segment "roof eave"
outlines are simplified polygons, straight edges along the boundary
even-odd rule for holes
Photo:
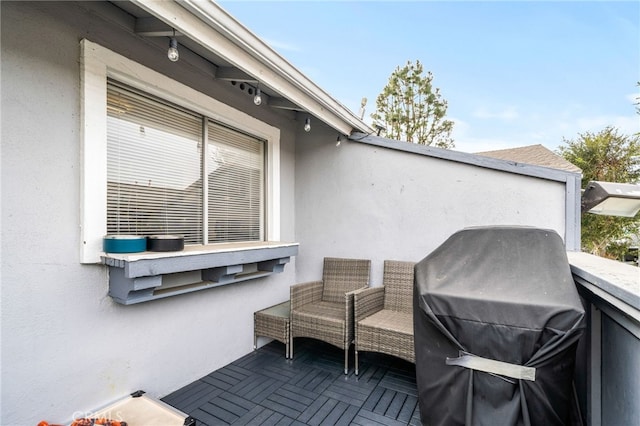
[[[213,1],[189,0],[177,1],[129,0],[213,53],[244,72],[254,77],[309,113],[343,134],[348,135],[354,132],[372,133],[374,130],[343,105],[298,70],[269,46]]]

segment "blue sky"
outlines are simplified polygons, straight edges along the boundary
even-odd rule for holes
[[[445,1],[219,1],[221,6],[327,92],[357,114],[363,97],[368,98],[364,121],[371,123],[370,115],[375,109],[375,100],[396,67],[419,59],[434,75],[434,84],[449,103],[447,116],[455,122],[453,135],[457,151],[472,152],[540,144],[554,151],[565,139],[574,139],[584,131],[596,132],[608,125],[616,126],[624,135],[640,132],[640,116],[635,113],[634,99],[639,96],[640,64],[640,1],[564,1],[560,2],[542,1]]]

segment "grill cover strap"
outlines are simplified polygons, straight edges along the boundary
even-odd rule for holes
[[[536,369],[532,367],[528,367],[504,362],[481,357],[461,351],[459,358],[446,358],[446,364],[460,366],[466,368],[502,376],[523,380],[535,381],[535,375]]]

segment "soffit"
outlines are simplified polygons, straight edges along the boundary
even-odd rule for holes
[[[112,2],[134,18],[136,34],[143,37],[164,37],[168,40],[175,30],[180,50],[187,49],[212,64],[212,73],[214,78],[248,84],[254,87],[259,83],[268,107],[284,109],[310,114],[343,134],[348,135],[355,131],[369,133],[373,131],[367,124],[310,80],[234,18],[213,2],[195,1],[162,1],[133,0]]]

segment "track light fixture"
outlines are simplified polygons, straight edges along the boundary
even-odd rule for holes
[[[311,128],[311,120],[308,116],[305,121],[304,127],[304,131],[306,132],[310,132]]]
[[[260,104],[261,106],[262,100],[261,91],[259,87],[259,82],[258,85],[256,87],[255,95],[253,99],[255,105],[259,106]]]
[[[175,37],[175,29],[173,29],[173,37],[170,38],[169,48],[167,53],[168,59],[174,62],[178,61],[179,58],[178,45],[177,41]]]

